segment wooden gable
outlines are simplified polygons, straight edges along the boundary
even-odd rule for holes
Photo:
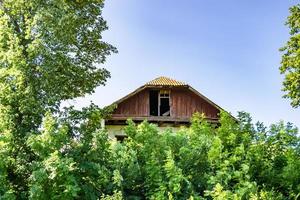
[[[214,121],[218,121],[219,114],[222,109],[207,98],[191,87],[189,85],[163,77],[163,79],[159,78],[149,82],[132,93],[121,99],[115,103],[117,107],[113,113],[110,120],[125,120],[129,118],[140,121],[146,119],[149,121],[182,122],[187,123],[191,120],[190,119],[195,112],[204,113],[208,120]],[[170,95],[168,96],[169,100],[170,111],[169,116],[164,116],[160,115],[154,116],[150,114],[150,92],[155,90],[160,91],[169,91]]]

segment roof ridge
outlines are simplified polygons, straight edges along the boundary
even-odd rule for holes
[[[147,86],[187,86],[187,84],[185,82],[179,81],[176,80],[165,76],[161,76],[159,77],[158,77],[150,81],[145,84]]]

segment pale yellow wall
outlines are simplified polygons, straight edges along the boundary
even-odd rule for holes
[[[113,139],[114,137],[115,139],[115,135],[126,135],[124,131],[124,127],[127,125],[105,125],[105,127],[108,133],[109,138]],[[157,127],[159,131],[164,131],[168,129],[170,129],[174,132],[177,132],[181,127],[165,126],[159,126],[161,127]]]
[[[125,126],[123,125],[106,125],[105,127],[108,133],[109,138],[114,138],[116,134],[117,135],[127,135],[123,132],[125,131],[123,130]]]

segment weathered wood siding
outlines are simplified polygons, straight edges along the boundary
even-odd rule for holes
[[[145,117],[149,115],[149,92],[148,90],[144,90],[134,95],[128,99],[120,103],[117,107],[117,108],[113,114],[113,115],[118,116],[140,117]]]
[[[178,118],[188,118],[192,116],[195,112],[204,113],[206,117],[211,118],[217,118],[218,116],[219,110],[217,109],[202,98],[197,95],[191,91],[189,90],[172,90],[171,93],[171,116]]]
[[[195,112],[204,113],[206,117],[211,118],[218,118],[219,110],[210,104],[205,100],[186,88],[182,89],[173,88],[171,91],[170,101],[171,111],[171,118],[190,118]],[[149,91],[150,90],[146,89],[134,95],[128,99],[120,103],[117,108],[113,114],[113,116],[139,117],[149,117]]]

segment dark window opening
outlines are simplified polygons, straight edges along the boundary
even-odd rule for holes
[[[118,142],[119,141],[121,143],[123,143],[124,140],[127,139],[128,136],[126,135],[115,135],[115,136]]]
[[[150,114],[150,116],[170,116],[170,91],[168,90],[159,90],[161,91],[155,90],[151,90],[149,93]]]
[[[170,109],[169,98],[160,98],[160,116],[170,116]]]
[[[158,91],[152,90],[154,91],[150,91],[149,95],[150,105],[150,115],[153,116],[158,116],[158,97],[159,91]]]

